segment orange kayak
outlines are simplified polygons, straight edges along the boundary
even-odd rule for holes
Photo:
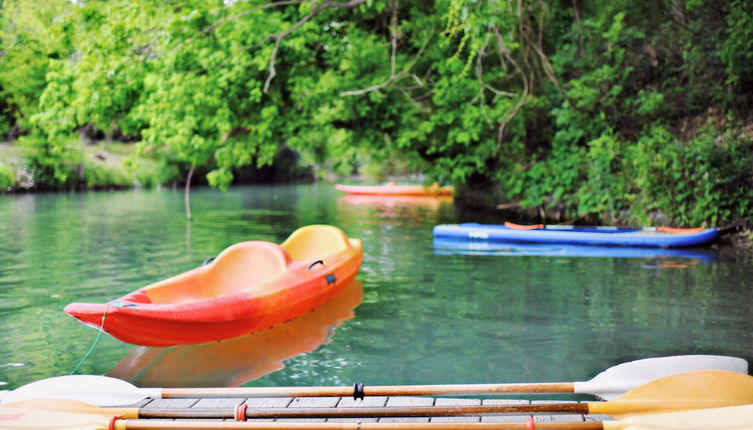
[[[447,186],[440,186],[436,183],[427,187],[420,185],[399,185],[391,182],[386,184],[377,186],[349,185],[336,184],[335,188],[340,191],[353,195],[395,196],[445,196],[453,194],[453,187]]]
[[[148,346],[167,346],[181,344],[196,344],[238,337],[290,320],[325,303],[353,280],[360,268],[363,254],[361,240],[348,238],[343,231],[333,226],[313,225],[299,228],[281,245],[260,241],[241,242],[225,249],[210,263],[162,281],[146,286],[105,304],[75,303],[65,306],[65,312],[92,327],[101,328],[110,335],[127,343]]]

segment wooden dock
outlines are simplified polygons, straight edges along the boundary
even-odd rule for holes
[[[218,410],[236,409],[239,404],[246,403],[249,411],[259,408],[282,408],[289,410],[299,408],[325,408],[355,410],[361,408],[422,407],[476,406],[481,405],[532,405],[556,402],[551,400],[531,401],[527,400],[423,397],[390,396],[392,397],[368,397],[356,400],[351,397],[286,397],[264,398],[205,398],[183,399],[145,399],[133,406],[140,407],[144,412],[175,409]],[[476,416],[377,417],[295,418],[247,418],[251,422],[379,422],[385,423],[394,422],[425,422],[460,423],[483,422],[526,422],[531,414],[485,414]],[[601,415],[563,414],[533,414],[535,422],[576,422],[609,420],[611,418]],[[232,418],[203,418],[202,420],[234,421]],[[167,418],[150,418],[163,420]]]

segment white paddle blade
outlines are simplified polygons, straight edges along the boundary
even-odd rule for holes
[[[23,386],[7,393],[2,399],[3,404],[32,399],[47,398],[56,398],[76,400],[101,406],[113,406],[133,404],[147,397],[161,398],[161,388],[146,389],[138,388],[127,382],[116,378],[94,375],[68,375],[39,380]]]
[[[610,400],[638,386],[658,378],[684,372],[699,370],[725,370],[748,374],[748,364],[746,360],[736,357],[709,355],[683,355],[677,356],[662,357],[642,359],[624,363],[610,368],[594,377],[590,381],[574,383],[574,392],[594,395],[606,400]]]

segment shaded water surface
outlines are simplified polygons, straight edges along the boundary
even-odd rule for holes
[[[233,243],[250,239],[280,242],[301,225],[320,223],[336,225],[364,242],[364,262],[357,281],[326,305],[291,322],[245,337],[211,344],[164,348],[146,348],[125,344],[103,334],[77,372],[115,375],[141,386],[264,385],[407,384],[586,380],[615,363],[650,356],[702,353],[732,355],[753,359],[752,302],[753,259],[728,250],[695,250],[685,253],[614,254],[603,256],[554,247],[496,246],[458,246],[433,242],[430,228],[439,223],[485,220],[455,213],[451,201],[353,198],[342,195],[330,185],[314,185],[237,187],[225,193],[204,188],[192,192],[194,221],[185,221],[181,193],[172,190],[2,196],[0,205],[0,389],[12,389],[37,379],[71,373],[94,343],[98,333],[63,313],[63,306],[72,301],[104,302],[142,286],[195,267]]]

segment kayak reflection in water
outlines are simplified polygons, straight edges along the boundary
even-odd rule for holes
[[[341,326],[344,322],[354,317],[354,309],[362,302],[363,294],[361,281],[355,280],[325,304],[292,320],[263,331],[233,339],[203,344],[166,347],[135,347],[123,358],[108,375],[125,380],[142,387],[166,386],[181,387],[214,386],[238,386],[284,368],[284,361],[300,354],[313,351],[331,340],[334,328]]]

